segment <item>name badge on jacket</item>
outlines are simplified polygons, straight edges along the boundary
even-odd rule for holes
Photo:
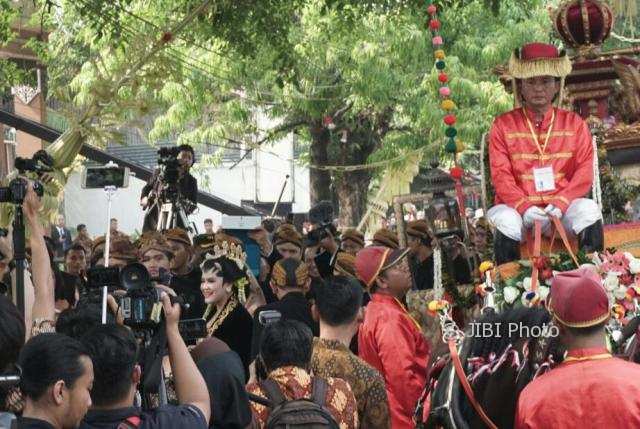
[[[533,168],[533,174],[536,192],[543,192],[552,191],[556,189],[553,169],[550,165],[549,167]]]

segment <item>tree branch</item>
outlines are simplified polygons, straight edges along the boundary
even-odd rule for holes
[[[302,125],[307,124],[307,121],[303,119],[299,119],[294,121],[282,124],[276,127],[271,130],[261,139],[254,143],[250,145],[243,142],[246,146],[251,146],[240,159],[233,164],[229,169],[231,170],[247,157],[253,150],[253,149],[257,148],[277,135],[283,132],[292,130]]]

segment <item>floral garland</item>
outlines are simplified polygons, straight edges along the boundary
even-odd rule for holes
[[[532,266],[531,261],[526,260],[502,265],[496,269],[496,305],[501,308],[520,306],[545,305],[552,279],[559,272],[571,270],[576,268],[568,254],[561,253],[539,258]],[[613,317],[612,323],[619,326],[623,326],[636,316],[640,315],[640,259],[627,252],[609,250],[602,253],[595,253],[590,257],[581,252],[576,255],[582,267],[589,267],[597,272],[603,280],[603,285],[607,293]],[[529,295],[532,291],[531,273],[533,269],[539,270],[540,284],[537,291],[539,298],[539,302],[531,302]]]

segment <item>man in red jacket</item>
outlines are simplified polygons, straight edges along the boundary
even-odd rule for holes
[[[519,52],[513,55],[509,63],[509,73],[514,81],[514,95],[517,106],[521,101],[524,105],[499,116],[495,120],[489,134],[489,153],[492,183],[495,189],[495,205],[487,213],[489,219],[497,228],[495,240],[495,254],[498,264],[519,259],[519,246],[523,236],[523,230],[532,227],[535,221],[541,221],[543,232],[551,231],[550,215],[560,218],[566,229],[578,235],[580,247],[587,252],[603,249],[602,215],[595,201],[583,197],[591,190],[593,179],[593,156],[592,138],[586,123],[576,113],[553,107],[554,99],[559,98],[564,78],[571,70],[571,64],[566,55],[560,55],[555,46],[539,43],[524,45]]]
[[[560,365],[534,380],[524,388],[518,400],[515,429],[544,428],[640,428],[640,365],[612,357],[606,347],[605,323],[609,318],[609,301],[598,275],[589,269],[583,269],[560,273],[554,278],[550,292],[549,309],[560,332],[560,339],[567,350],[567,356]]]
[[[380,372],[384,377],[393,429],[412,429],[416,426],[412,419],[416,405],[426,384],[427,366],[430,354],[430,346],[424,337],[419,325],[408,312],[402,303],[403,298],[412,286],[411,275],[407,257],[408,249],[393,249],[373,245],[358,252],[355,263],[358,276],[372,294],[371,299],[366,308],[364,321],[360,328],[358,336],[358,353],[361,358]]]

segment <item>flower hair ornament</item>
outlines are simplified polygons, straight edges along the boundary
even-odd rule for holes
[[[240,245],[226,241],[224,241],[220,245],[216,244],[213,248],[213,253],[207,252],[204,257],[205,261],[225,257],[235,262],[238,267],[242,272],[246,272],[247,267],[246,262],[247,256]],[[245,287],[248,283],[245,273],[245,276],[234,281],[233,286],[238,290],[238,299],[243,305],[246,301]],[[204,261],[201,267],[202,269],[204,265]]]

